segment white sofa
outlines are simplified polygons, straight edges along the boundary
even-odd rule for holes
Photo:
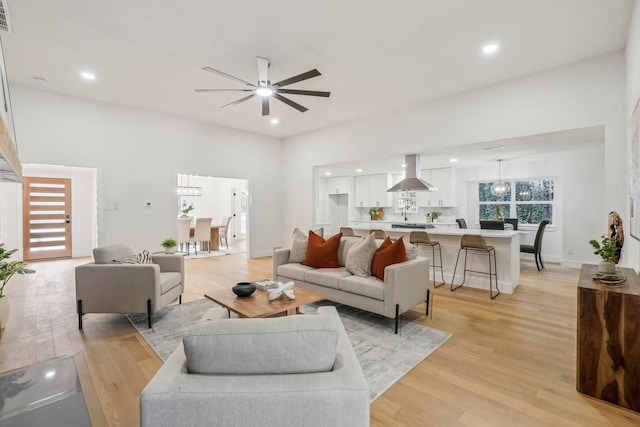
[[[400,315],[420,303],[426,302],[426,314],[428,314],[430,294],[429,287],[429,259],[419,257],[385,267],[384,282],[373,276],[365,277],[352,275],[345,267],[346,255],[348,250],[362,238],[342,236],[338,250],[338,268],[315,268],[300,264],[289,262],[290,249],[286,248],[273,250],[273,280],[283,282],[294,281],[296,285],[325,295],[326,299],[395,319],[395,333],[398,333],[398,322]]]
[[[321,427],[345,426],[362,427],[369,425],[369,389],[352,346],[334,307],[320,307],[316,315],[300,315],[261,319],[223,319],[227,310],[220,309],[209,318],[214,320],[194,325],[184,338],[182,343],[166,361],[142,392],[140,399],[141,427],[211,426],[240,427],[300,426]]]

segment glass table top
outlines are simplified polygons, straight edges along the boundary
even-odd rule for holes
[[[74,427],[91,426],[90,420],[73,357],[67,357],[52,360],[0,375],[0,423],[3,427],[26,426]]]

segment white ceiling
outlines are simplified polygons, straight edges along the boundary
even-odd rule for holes
[[[83,98],[136,107],[271,136],[285,137],[388,111],[567,64],[624,48],[634,0],[400,0],[330,0],[311,2],[288,0],[192,0],[181,2],[162,0],[7,0],[13,33],[2,35],[7,71],[10,83]],[[231,80],[200,70],[207,65],[251,82],[257,82],[256,55],[271,59],[270,80],[274,82],[316,68],[323,74],[288,88],[331,91],[330,99],[291,95],[291,99],[309,108],[304,114],[272,99],[271,112],[281,123],[274,127],[261,113],[258,98],[226,109],[219,107],[244,96],[231,93],[194,93],[195,88],[237,88],[241,86]],[[493,40],[501,44],[500,52],[490,58],[479,53],[482,45]],[[83,81],[78,74],[85,69],[94,72],[98,78],[93,82]]]

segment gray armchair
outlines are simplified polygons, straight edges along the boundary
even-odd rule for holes
[[[179,254],[152,254],[152,264],[118,263],[113,261],[120,260],[129,260],[135,257],[135,253],[130,246],[122,244],[93,249],[94,262],[75,267],[76,294],[79,329],[82,329],[83,315],[87,313],[147,313],[149,326],[152,327],[152,314],[178,298],[181,304],[184,290],[184,257]]]

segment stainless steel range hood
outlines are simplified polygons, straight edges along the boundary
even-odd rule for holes
[[[395,192],[407,190],[420,191],[438,191],[438,189],[426,181],[420,178],[420,159],[419,155],[414,154],[405,156],[406,172],[405,178],[387,190],[389,192]]]
[[[0,182],[22,182],[22,166],[19,160],[17,151],[13,142],[2,119],[0,117]]]

